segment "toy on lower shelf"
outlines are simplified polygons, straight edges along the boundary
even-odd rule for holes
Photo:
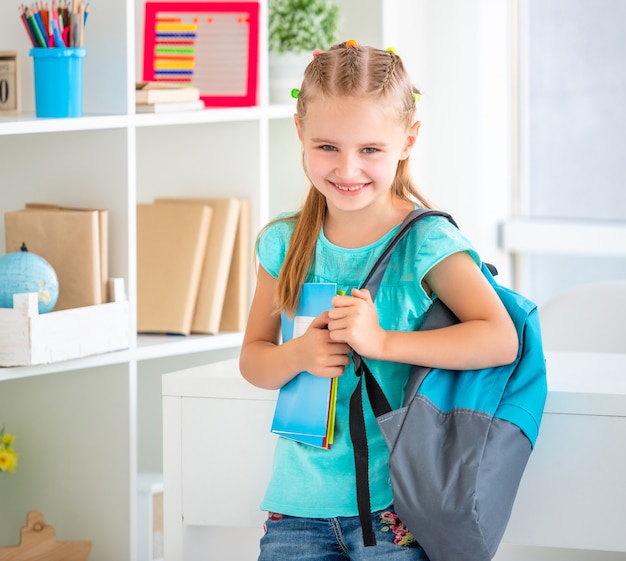
[[[54,527],[45,524],[43,514],[37,511],[32,511],[27,514],[27,525],[21,528],[20,546],[0,547],[0,561],[87,561],[92,547],[91,541],[73,541],[57,542]]]

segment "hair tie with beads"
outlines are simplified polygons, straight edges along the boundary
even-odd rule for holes
[[[293,88],[290,93],[290,94],[292,98],[297,99],[299,98],[300,90],[297,88]]]
[[[393,47],[388,47],[387,46],[386,51],[391,53],[395,55],[397,55],[397,52],[395,48]]]
[[[324,51],[320,50],[322,49],[315,49],[312,53],[313,58],[315,58]]]
[[[345,47],[348,48],[357,48],[358,46],[358,44],[356,40],[352,39],[349,40],[345,42]]]
[[[413,95],[414,102],[416,102],[416,103],[420,101],[422,97],[421,93],[417,92],[414,92]]]

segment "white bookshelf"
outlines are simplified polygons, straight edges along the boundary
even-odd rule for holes
[[[16,474],[0,474],[0,546],[17,545],[29,510],[42,510],[47,523],[55,527],[58,540],[92,540],[91,561],[136,560],[138,532],[136,525],[138,473],[162,471],[161,375],[169,372],[238,356],[242,333],[181,337],[135,335],[137,290],[135,212],[137,202],[149,202],[159,196],[235,196],[252,200],[252,236],[275,213],[300,203],[305,183],[292,124],[293,104],[270,106],[267,102],[267,0],[260,0],[259,105],[254,107],[213,109],[186,114],[134,115],[134,82],[140,78],[144,2],[137,0],[97,0],[92,3],[84,40],[88,53],[84,61],[84,117],[71,119],[35,119],[32,63],[28,39],[17,13],[18,2],[0,2],[0,50],[18,50],[21,114],[0,116],[0,254],[4,252],[4,211],[20,209],[29,201],[109,209],[109,275],[124,278],[129,302],[131,339],[126,350],[51,364],[0,369],[0,424],[17,437],[15,447],[20,456]],[[383,0],[368,0],[368,10],[358,0],[341,0],[345,32],[369,43],[381,44]]]

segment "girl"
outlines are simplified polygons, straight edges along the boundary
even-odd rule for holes
[[[404,218],[416,205],[429,206],[411,181],[408,157],[417,137],[420,122],[415,120],[415,91],[399,56],[393,51],[360,46],[352,40],[316,54],[307,67],[298,97],[295,124],[302,147],[304,169],[312,185],[301,211],[275,219],[261,232],[257,247],[259,263],[257,284],[241,351],[240,364],[242,375],[255,386],[277,390],[303,370],[324,377],[338,377],[335,435],[330,451],[278,438],[272,477],[261,508],[270,512],[261,546],[260,561],[426,560],[425,553],[393,511],[393,498],[388,472],[388,450],[370,409],[365,408],[369,453],[371,503],[377,546],[364,548],[357,507],[353,451],[348,428],[348,402],[357,382],[349,355],[353,349],[366,359],[394,409],[401,405],[410,364],[456,369],[473,369],[510,363],[517,357],[517,335],[508,314],[479,269],[480,258],[465,237],[445,219],[430,216],[416,224],[395,249],[374,304],[367,290],[358,289]],[[335,282],[344,295],[333,298],[333,308],[317,317],[303,335],[279,345],[280,313],[294,314],[303,282]],[[440,297],[462,322],[454,326],[426,332],[416,331],[433,299]]]

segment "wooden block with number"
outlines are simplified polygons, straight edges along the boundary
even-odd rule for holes
[[[19,108],[18,83],[18,74],[17,51],[0,51],[0,114],[8,114],[18,112]]]

